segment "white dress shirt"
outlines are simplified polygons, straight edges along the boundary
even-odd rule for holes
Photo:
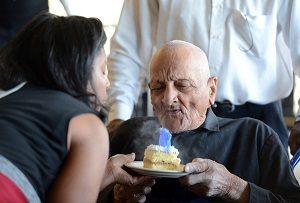
[[[207,54],[210,67],[211,75],[219,77],[216,101],[228,100],[237,106],[249,102],[260,104],[266,104],[287,97],[292,90],[293,82],[293,70],[300,74],[300,0],[171,0],[125,0],[117,29],[111,41],[111,50],[108,60],[108,64],[110,84],[110,96],[111,112],[109,116],[109,121],[115,118],[126,119],[130,118],[135,104],[141,91],[147,88],[149,61],[156,47],[160,47],[168,41],[177,39],[187,41],[194,44],[204,50]],[[280,33],[291,54],[280,49]],[[291,58],[291,65],[287,59]]]

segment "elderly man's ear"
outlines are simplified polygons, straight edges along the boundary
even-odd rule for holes
[[[210,90],[209,95],[209,99],[210,105],[213,105],[215,101],[217,89],[217,84],[218,80],[217,77],[213,76],[211,77],[210,77],[208,81],[208,85],[210,89],[209,92]]]

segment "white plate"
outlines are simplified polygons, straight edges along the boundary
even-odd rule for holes
[[[136,161],[126,164],[125,165],[125,166],[142,175],[144,175],[156,177],[173,178],[178,178],[183,176],[188,175],[188,173],[183,171],[169,170],[164,170],[145,168],[143,166],[143,161]],[[183,169],[183,164],[182,167]]]

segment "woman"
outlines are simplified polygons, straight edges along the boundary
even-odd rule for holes
[[[5,91],[17,86],[16,91],[0,99],[0,184],[0,197],[2,201],[27,202],[95,202],[100,190],[114,182],[133,183],[142,179],[132,177],[120,168],[123,164],[134,160],[134,154],[117,156],[110,159],[107,166],[108,148],[108,134],[105,126],[97,115],[107,97],[106,90],[110,84],[107,78],[106,56],[103,48],[106,38],[101,21],[94,18],[86,18],[77,16],[61,17],[46,13],[36,17],[11,41],[0,51],[0,88]]]

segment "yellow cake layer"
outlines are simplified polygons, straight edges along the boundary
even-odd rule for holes
[[[144,159],[143,164],[144,164],[144,168],[158,169],[163,170],[178,170],[178,171],[182,170],[180,166],[180,164],[167,163],[161,162],[152,162],[146,159]]]
[[[150,145],[145,149],[144,156],[144,166],[145,168],[162,169],[176,170],[179,168],[181,160],[177,157],[179,153],[177,149],[172,146],[170,149],[166,149],[160,146],[156,145]]]
[[[151,161],[152,162],[160,162],[173,163],[178,164],[180,163],[180,159],[178,158],[177,157],[178,154],[176,153],[167,153],[162,151],[150,150],[146,149],[144,153],[144,157]]]

